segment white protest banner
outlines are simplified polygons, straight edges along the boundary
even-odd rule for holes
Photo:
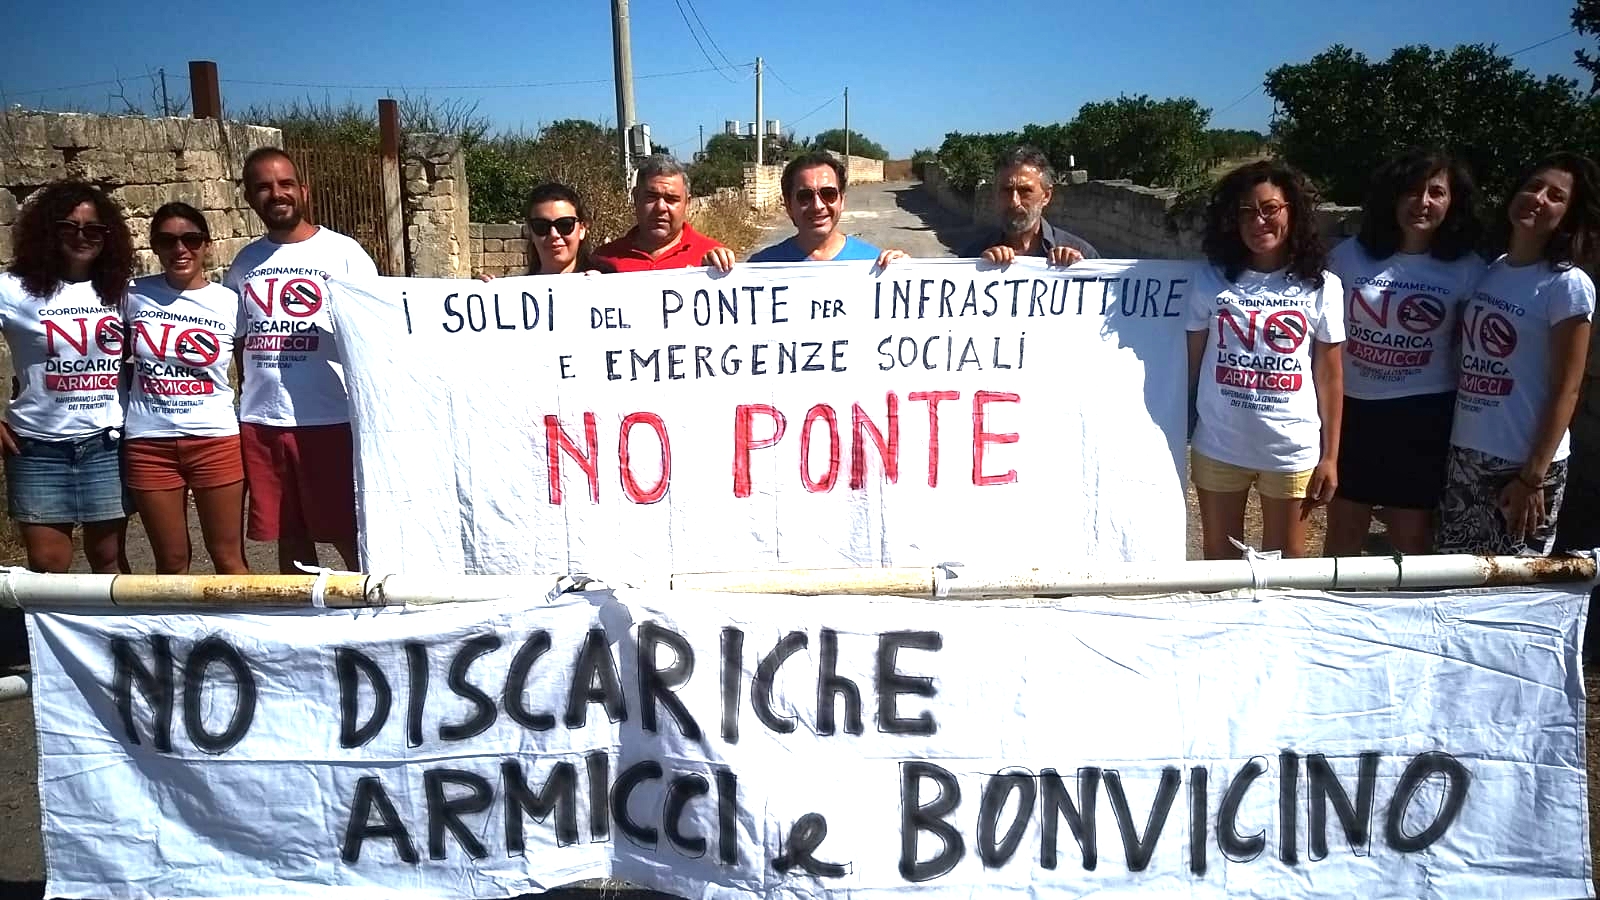
[[[501,897],[609,875],[686,897],[1088,896],[1505,898],[1587,896],[1590,888],[1579,645],[1587,586],[1399,594],[1262,591],[1256,598],[1076,599],[1067,606],[623,591],[353,613],[150,615],[31,613],[48,897]]]
[[[393,279],[342,285],[332,301],[350,393],[357,452],[362,554],[367,571],[482,573],[593,572],[605,574],[786,567],[933,564],[955,560],[1181,561],[1184,557],[1185,304],[1192,263],[1095,261],[1053,270],[1028,259],[1002,268],[952,261],[897,261],[879,275],[866,262],[744,266],[718,278],[704,270],[474,281]]]

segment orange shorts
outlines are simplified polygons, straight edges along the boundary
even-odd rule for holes
[[[220,487],[240,482],[245,479],[239,435],[216,437],[133,438],[122,441],[122,450],[125,482],[129,489],[139,491],[166,491],[184,488],[205,489]]]

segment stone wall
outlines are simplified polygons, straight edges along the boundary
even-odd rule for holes
[[[1177,215],[1174,228],[1168,226],[1168,213],[1179,195],[1176,189],[1139,186],[1127,180],[1088,181],[1084,173],[1072,172],[1067,183],[1057,185],[1045,216],[1051,222],[1090,241],[1107,258],[1194,259],[1203,257],[1201,246],[1204,225],[1199,214]],[[997,217],[988,189],[981,185],[970,199],[951,186],[939,166],[927,165],[924,183],[935,202],[951,213],[977,223],[994,224]],[[1325,236],[1335,241],[1355,232],[1359,224],[1359,208],[1325,204],[1317,208],[1318,225]]]
[[[849,158],[847,170],[847,183],[852,185],[866,183],[882,183],[885,179],[883,161],[853,155]],[[844,155],[833,151],[828,151],[834,158],[844,162]]]
[[[209,262],[214,276],[220,275],[242,247],[263,232],[262,225],[244,201],[241,179],[243,157],[259,145],[283,146],[279,129],[199,119],[122,117],[67,113],[8,111],[0,114],[0,267],[11,263],[13,250],[12,230],[22,202],[42,185],[66,178],[81,179],[101,187],[122,206],[138,252],[140,274],[159,272],[159,264],[149,249],[150,216],[165,202],[184,201],[204,212],[214,241]]]
[[[781,183],[782,166],[769,165],[757,166],[752,163],[746,163],[743,169],[743,193],[748,204],[753,208],[763,210],[772,209],[782,204]]]
[[[469,228],[473,274],[485,274],[497,277],[528,274],[533,249],[523,234],[521,225],[511,224],[488,224],[470,223]]]
[[[472,242],[469,225],[469,196],[464,157],[459,138],[450,134],[412,133],[405,136],[402,164],[403,213],[407,251],[407,274],[416,277],[468,277],[473,274]]]

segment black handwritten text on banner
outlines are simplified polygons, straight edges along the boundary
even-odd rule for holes
[[[959,560],[1181,560],[1184,552],[1183,473],[1185,354],[1182,323],[1192,266],[1175,262],[1087,263],[1064,270],[1018,262],[1005,269],[944,262],[898,262],[877,275],[864,263],[740,267],[718,278],[697,270],[598,277],[511,278],[490,283],[395,278],[338,286],[333,301],[357,438],[364,559],[373,571],[676,571],[784,566],[917,564]]]
[[[620,592],[376,612],[231,616],[33,615],[48,896],[135,898],[159,872],[161,896],[318,896],[330,886],[402,898],[511,895],[591,877],[616,876],[686,897],[876,895],[922,891],[1218,897],[1563,897],[1587,893],[1586,797],[1578,652],[1583,590],[1519,589],[1449,595],[1275,593],[1236,600],[1073,600],[1073,607]]]

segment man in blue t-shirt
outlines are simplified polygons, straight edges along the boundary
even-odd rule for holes
[[[786,165],[781,178],[784,207],[798,231],[793,237],[751,255],[749,262],[785,262],[851,260],[874,260],[879,268],[907,255],[899,249],[881,250],[838,229],[844,205],[846,172],[841,162],[825,152],[813,152],[797,157]],[[723,272],[730,271],[734,261],[733,253],[724,249],[708,253],[705,260]]]

